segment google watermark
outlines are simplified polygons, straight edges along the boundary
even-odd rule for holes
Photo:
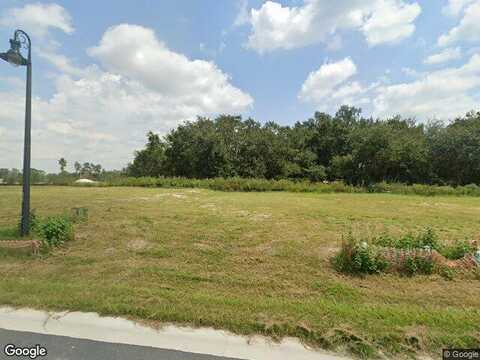
[[[9,344],[4,347],[4,354],[8,357],[14,358],[15,357],[27,357],[33,360],[43,357],[46,357],[48,353],[47,349],[38,344],[34,346],[17,346],[13,344]]]
[[[455,359],[470,360],[480,360],[480,349],[444,349],[443,352],[443,360],[451,360]]]

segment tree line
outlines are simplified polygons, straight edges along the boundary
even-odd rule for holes
[[[82,164],[78,162],[74,162],[74,172],[69,172],[66,170],[68,163],[66,159],[62,157],[58,161],[60,172],[58,173],[48,173],[44,171],[33,168],[31,170],[31,184],[69,184],[80,178],[84,178],[97,181],[104,181],[126,175],[124,171],[107,171],[101,166],[103,165],[86,162]],[[23,181],[23,175],[22,171],[15,169],[0,168],[0,184],[5,184],[9,185],[14,184],[21,184]]]
[[[262,124],[250,118],[245,120],[238,116],[222,115],[214,119],[199,117],[196,121],[184,123],[171,131],[163,138],[152,132],[148,132],[146,148],[135,152],[134,160],[125,169],[125,175],[134,177],[153,176],[199,178],[234,177],[276,179],[308,179],[312,181],[341,180],[354,185],[367,185],[384,181],[389,182],[453,185],[480,184],[480,112],[472,112],[447,124],[436,120],[425,124],[398,116],[382,120],[363,117],[360,109],[343,105],[334,116],[317,111],[309,120],[296,123],[292,126],[281,126],[272,121]]]

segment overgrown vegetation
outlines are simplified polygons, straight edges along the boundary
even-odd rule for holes
[[[47,252],[56,247],[60,246],[69,241],[73,240],[74,236],[74,222],[76,218],[66,214],[49,216],[44,218],[37,215],[34,209],[30,214],[30,234],[29,239],[32,238],[39,239],[41,242],[42,251]],[[4,227],[0,228],[0,240],[23,240],[20,236],[20,222],[15,229],[15,227]],[[79,221],[83,221],[84,218],[79,218]]]
[[[415,234],[408,233],[402,236],[397,237],[386,234],[383,234],[378,237],[373,238],[372,243],[375,245],[382,247],[391,247],[391,248],[407,250],[424,249],[440,250],[441,246],[439,241],[438,236],[432,229],[426,229],[426,231]]]
[[[367,274],[382,273],[388,269],[389,263],[378,248],[369,246],[368,243],[356,241],[350,234],[346,241],[343,242],[342,247],[338,254],[333,259],[333,264],[338,271],[354,274]]]
[[[87,186],[128,186],[149,187],[172,188],[199,188],[223,191],[244,192],[287,191],[289,192],[320,193],[387,193],[407,195],[438,196],[480,196],[480,188],[475,185],[459,186],[455,187],[447,186],[425,185],[416,184],[412,185],[379,183],[368,186],[358,186],[348,185],[342,182],[311,183],[310,181],[294,180],[277,180],[237,178],[228,178],[200,179],[151,177],[133,178],[122,177],[104,183],[89,185]]]
[[[36,225],[36,230],[42,239],[42,244],[48,249],[62,245],[68,241],[73,240],[74,234],[73,224],[70,218],[64,215],[65,216],[54,216],[48,217],[39,222],[37,226]]]
[[[419,274],[429,275],[436,272],[442,275],[452,275],[449,268],[446,264],[448,260],[458,260],[470,256],[471,264],[474,270],[479,270],[480,264],[473,257],[478,250],[474,243],[465,240],[456,242],[452,244],[443,244],[438,240],[438,236],[431,228],[416,234],[407,234],[400,236],[383,235],[369,239],[359,239],[350,234],[342,243],[341,249],[332,259],[333,265],[337,271],[352,274],[376,274],[390,271],[406,274],[411,276]]]
[[[470,242],[465,240],[461,240],[459,241],[445,245],[441,248],[441,252],[447,259],[456,260],[463,258],[465,255],[473,253],[476,249],[474,245]]]

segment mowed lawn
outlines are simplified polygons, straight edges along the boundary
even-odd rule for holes
[[[357,353],[371,353],[372,348],[390,353],[417,351],[421,353],[439,354],[441,347],[478,347],[480,343],[480,280],[458,277],[451,281],[438,276],[403,277],[391,275],[360,278],[338,274],[330,267],[329,258],[341,242],[342,236],[351,231],[357,234],[403,233],[433,228],[444,241],[480,238],[480,199],[471,197],[432,197],[368,194],[230,193],[190,189],[33,187],[32,206],[40,216],[59,214],[74,207],[88,207],[90,220],[76,226],[76,240],[49,255],[36,258],[3,254],[0,258],[0,304],[48,309],[90,311],[139,319],[155,324],[169,322],[197,326],[210,326],[245,334],[266,334],[274,337],[297,336],[310,344],[328,348],[345,347]],[[21,187],[0,187],[0,227],[11,227],[17,225],[21,199]]]

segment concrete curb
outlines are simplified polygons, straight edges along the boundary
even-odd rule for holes
[[[56,313],[25,309],[15,309],[3,306],[0,310],[0,328],[8,330],[30,332],[48,335],[53,335],[104,342],[143,346],[187,352],[252,360],[269,360],[273,359],[284,360],[349,360],[348,358],[314,351],[305,347],[296,339],[288,338],[279,344],[274,343],[263,337],[257,336],[250,338],[234,335],[230,333],[209,328],[195,329],[170,325],[158,330],[143,326],[123,318],[101,317],[95,313],[66,312],[62,313]]]

